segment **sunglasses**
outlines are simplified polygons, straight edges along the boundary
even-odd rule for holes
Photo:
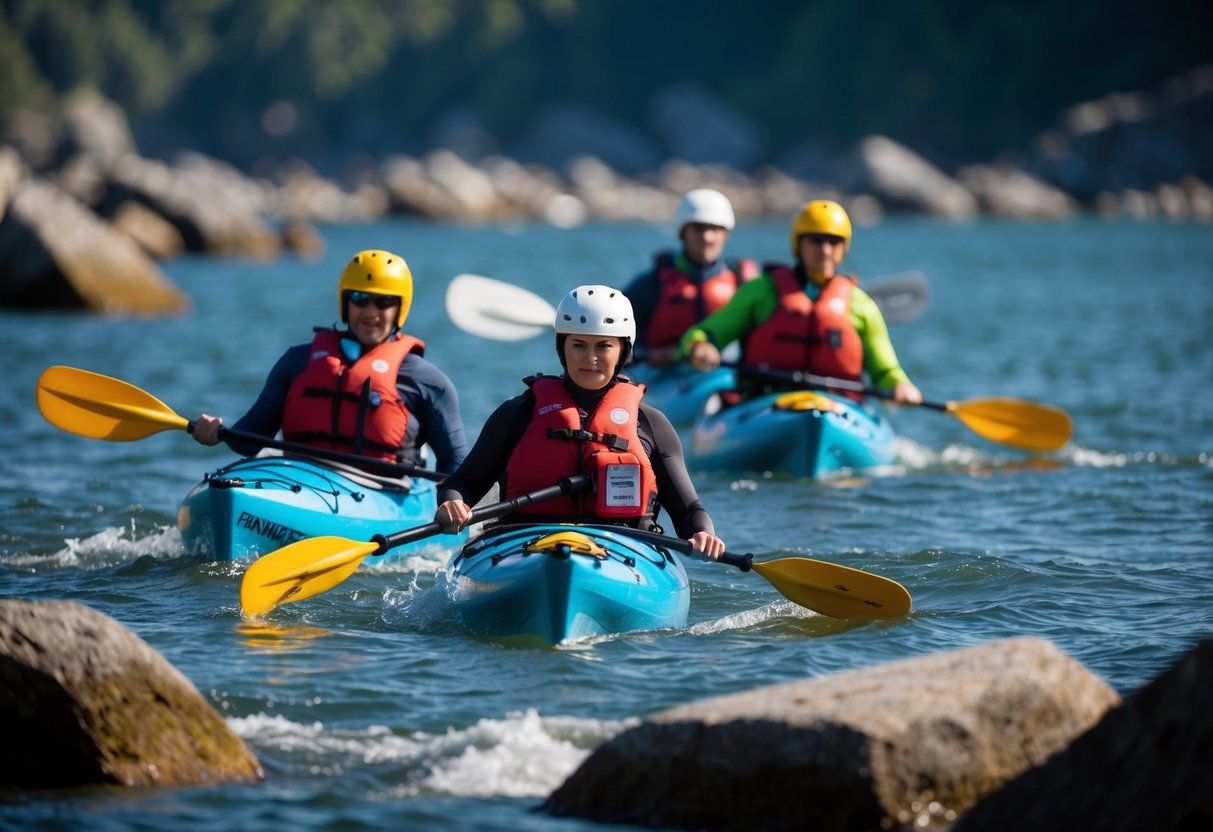
[[[823,245],[828,242],[836,246],[841,245],[845,242],[844,238],[833,235],[810,233],[802,235],[802,238],[806,238],[815,245]]]
[[[347,300],[356,307],[362,308],[372,303],[379,309],[384,310],[399,306],[401,300],[396,296],[377,295],[359,291],[350,291],[347,295]]]

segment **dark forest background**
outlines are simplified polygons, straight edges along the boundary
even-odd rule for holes
[[[889,0],[732,2],[633,0],[57,0],[0,0],[0,129],[21,109],[48,110],[78,86],[93,86],[126,109],[142,153],[165,156],[189,146],[248,168],[260,159],[302,158],[334,174],[355,154],[420,153],[442,142],[444,124],[474,124],[507,156],[548,107],[572,101],[643,133],[650,127],[654,92],[670,85],[694,81],[762,130],[753,165],[771,163],[805,142],[832,153],[873,132],[888,135],[947,168],[1022,147],[1076,103],[1119,91],[1147,90],[1213,56],[1208,3],[1195,0],[1030,2],[1026,0]]]

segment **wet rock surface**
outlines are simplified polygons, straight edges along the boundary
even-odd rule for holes
[[[132,786],[175,786],[258,781],[264,777],[258,760],[181,673],[144,641],[111,618],[74,602],[35,602],[0,599],[0,737],[0,785],[39,788],[108,783]]]
[[[702,829],[787,829],[844,830],[945,827],[997,787],[1061,751],[1120,701],[1109,686],[1051,643],[1032,638],[1018,638],[695,702],[657,714],[602,746],[545,802],[545,811],[606,822]]]

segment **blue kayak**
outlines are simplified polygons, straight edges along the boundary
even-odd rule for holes
[[[302,457],[266,456],[241,459],[212,473],[190,491],[179,508],[178,523],[187,552],[217,561],[259,556],[305,538],[330,535],[369,541],[376,533],[388,534],[432,522],[436,508],[436,483],[429,480],[380,477],[343,464]],[[423,541],[392,550],[386,557],[404,556],[427,544]]]
[[[810,391],[793,391],[756,396],[729,407],[703,413],[695,423],[687,452],[689,466],[700,471],[727,470],[783,473],[798,477],[822,478],[891,465],[896,458],[895,433],[878,405],[835,395]]]
[[[638,364],[627,367],[625,374],[632,380],[646,385],[644,401],[662,411],[676,428],[689,428],[700,414],[706,402],[718,393],[736,388],[736,381],[733,369],[723,367],[704,372],[697,371],[685,362],[664,369],[645,364]]]
[[[466,628],[479,635],[501,638],[512,637],[554,645],[566,640],[631,631],[686,626],[689,608],[689,583],[684,567],[669,550],[628,537],[627,529],[607,529],[576,525],[544,524],[497,526],[467,544],[447,565],[453,601]]]

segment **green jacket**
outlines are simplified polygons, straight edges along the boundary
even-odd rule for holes
[[[687,331],[682,337],[680,345],[684,359],[696,342],[707,341],[721,349],[751,333],[774,312],[778,302],[778,295],[773,278],[765,272],[757,278],[742,285],[727,305]],[[851,295],[849,318],[864,346],[864,368],[874,387],[891,390],[900,382],[909,380],[907,374],[901,369],[882,314],[873,299],[857,286]],[[810,281],[805,290],[811,299],[816,300],[821,288]]]

